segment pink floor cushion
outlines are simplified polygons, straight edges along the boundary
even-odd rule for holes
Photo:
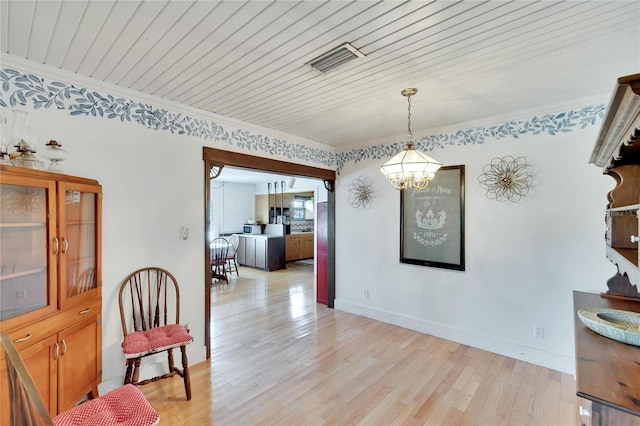
[[[173,324],[159,327],[156,327],[146,331],[137,331],[126,335],[122,345],[124,354],[126,359],[140,357],[148,354],[165,350],[169,348],[192,342],[193,338],[187,331],[183,325],[177,324]]]
[[[130,383],[109,392],[99,398],[87,401],[55,417],[53,421],[54,426],[108,426],[150,426],[158,423],[159,415],[157,411],[152,408],[140,390]]]

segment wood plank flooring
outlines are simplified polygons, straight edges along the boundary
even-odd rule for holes
[[[191,367],[192,401],[185,401],[181,378],[175,378],[156,382],[140,387],[151,403],[160,413],[162,425],[463,425],[575,425],[575,386],[572,376],[442,339],[317,305],[314,299],[312,266],[289,264],[287,270],[265,273],[248,268],[240,268],[240,278],[232,278],[229,284],[214,284],[212,291],[212,360]]]

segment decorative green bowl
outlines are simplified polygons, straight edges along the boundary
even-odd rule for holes
[[[640,346],[640,313],[613,309],[603,309],[582,309],[578,310],[578,315],[581,321],[590,329],[604,336],[617,341],[631,345]]]

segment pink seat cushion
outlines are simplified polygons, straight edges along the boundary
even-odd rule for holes
[[[109,392],[99,398],[87,401],[55,417],[52,423],[56,426],[77,426],[81,425],[94,426],[118,425],[123,426],[147,426],[157,424],[159,417],[158,412],[152,408],[141,391],[132,384],[128,384]]]
[[[152,353],[161,351],[184,344],[191,343],[194,339],[187,331],[183,325],[177,324],[173,324],[159,327],[156,327],[146,331],[137,331],[126,335],[122,344],[124,354],[126,359],[140,357]]]

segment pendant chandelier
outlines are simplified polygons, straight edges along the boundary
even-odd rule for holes
[[[386,162],[380,169],[392,186],[397,190],[410,189],[421,190],[425,188],[434,177],[436,172],[442,165],[440,162],[413,148],[413,135],[411,129],[411,97],[417,93],[417,88],[406,88],[400,93],[408,99],[408,138],[405,149]]]

